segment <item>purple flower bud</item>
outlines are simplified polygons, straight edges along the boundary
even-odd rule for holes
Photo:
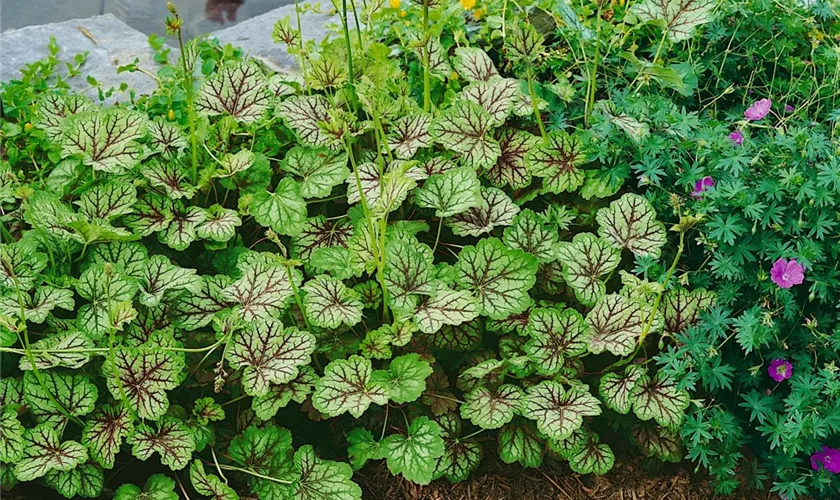
[[[729,134],[729,138],[732,142],[733,144],[737,146],[741,146],[743,143],[744,137],[742,133],[740,131],[736,130]]]
[[[791,113],[795,111],[795,107],[789,104],[786,104],[784,109],[786,113]]]
[[[768,368],[768,374],[775,382],[781,382],[790,378],[792,374],[792,364],[785,360],[781,359],[775,359],[770,364]]]

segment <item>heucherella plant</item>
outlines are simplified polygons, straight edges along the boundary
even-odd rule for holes
[[[684,262],[697,223],[722,217],[710,209],[706,219],[643,189],[658,178],[647,166],[638,183],[626,182],[632,164],[604,152],[622,140],[638,146],[665,133],[680,137],[686,124],[670,123],[666,133],[619,99],[595,101],[604,89],[637,92],[653,83],[687,97],[698,88],[693,68],[670,59],[670,52],[713,18],[713,2],[640,2],[621,12],[622,23],[609,21],[605,12],[577,14],[570,5],[425,2],[390,6],[336,2],[341,29],[324,41],[304,41],[299,16],[278,21],[271,35],[297,59],[299,74],[279,73],[212,41],[180,42],[179,60],[158,44],[160,88],[152,94],[106,109],[60,88],[38,88],[34,106],[22,107],[21,84],[4,87],[17,104],[11,119],[29,124],[30,145],[13,134],[0,170],[3,231],[0,247],[0,422],[0,486],[26,492],[34,480],[66,497],[166,498],[361,499],[353,472],[375,462],[414,484],[467,480],[485,457],[536,468],[548,460],[566,462],[576,474],[605,474],[614,466],[616,435],[646,457],[679,462],[699,439],[689,430],[690,377],[662,360],[691,345],[685,338],[732,297],[684,277],[696,270]],[[651,46],[652,61],[625,51],[628,77],[605,84],[617,48],[630,36]],[[784,284],[802,283],[814,262],[803,252],[787,255],[776,273]],[[726,191],[722,176],[692,178],[694,204],[710,203]],[[559,20],[582,52],[577,83],[569,82],[567,50],[554,31]],[[835,448],[818,449],[808,445],[816,472],[834,471]],[[148,475],[126,478],[118,469],[139,460],[152,465]],[[772,372],[794,384],[800,368],[780,363]],[[743,150],[759,119],[745,116]],[[720,229],[712,237],[727,240],[744,232]],[[167,25],[178,35],[181,20],[174,9]],[[757,310],[748,324],[766,336]],[[539,22],[539,12],[552,17],[549,29]]]

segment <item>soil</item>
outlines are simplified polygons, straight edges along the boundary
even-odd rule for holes
[[[363,488],[363,499],[370,500],[712,500],[779,500],[778,496],[770,493],[744,490],[728,496],[715,495],[710,481],[694,472],[689,464],[661,465],[652,470],[641,462],[629,460],[617,462],[612,471],[602,477],[578,475],[562,464],[545,464],[539,469],[524,469],[516,465],[509,466],[502,464],[490,465],[469,481],[457,484],[450,484],[445,481],[436,481],[427,486],[417,486],[401,478],[394,478],[383,464],[367,467],[353,475]]]

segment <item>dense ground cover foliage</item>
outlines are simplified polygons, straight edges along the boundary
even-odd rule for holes
[[[838,433],[836,197],[840,192],[835,135],[838,83],[837,12],[823,2],[807,7],[784,1],[647,0],[629,3],[477,2],[363,5],[341,0],[335,36],[325,41],[302,41],[297,18],[278,21],[272,36],[298,60],[300,75],[279,73],[211,40],[182,41],[176,9],[165,25],[181,42],[176,54],[155,37],[159,87],[150,97],[100,87],[99,97],[126,95],[123,104],[106,108],[68,90],[55,55],[26,69],[22,80],[3,85],[0,340],[2,344],[0,471],[4,490],[25,491],[37,480],[65,496],[135,498],[360,498],[352,470],[382,459],[393,474],[417,483],[467,480],[484,458],[538,468],[545,460],[563,460],[578,474],[606,474],[614,464],[616,443],[630,441],[634,453],[664,461],[692,460],[715,477],[718,491],[771,487],[783,497],[837,494]],[[150,463],[142,482],[106,485],[116,466]],[[84,69],[81,55],[68,70],[72,78]]]

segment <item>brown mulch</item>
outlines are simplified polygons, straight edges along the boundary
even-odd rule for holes
[[[779,500],[779,496],[766,492],[744,491],[728,496],[715,495],[709,480],[695,474],[690,465],[681,464],[665,466],[656,471],[647,470],[638,462],[629,460],[617,463],[612,471],[603,477],[577,475],[565,466],[544,464],[540,469],[529,469],[501,464],[492,465],[482,473],[463,483],[451,484],[442,479],[427,486],[418,486],[403,479],[393,477],[383,464],[366,468],[354,474],[354,479],[362,485],[364,499],[368,500],[712,500]]]

